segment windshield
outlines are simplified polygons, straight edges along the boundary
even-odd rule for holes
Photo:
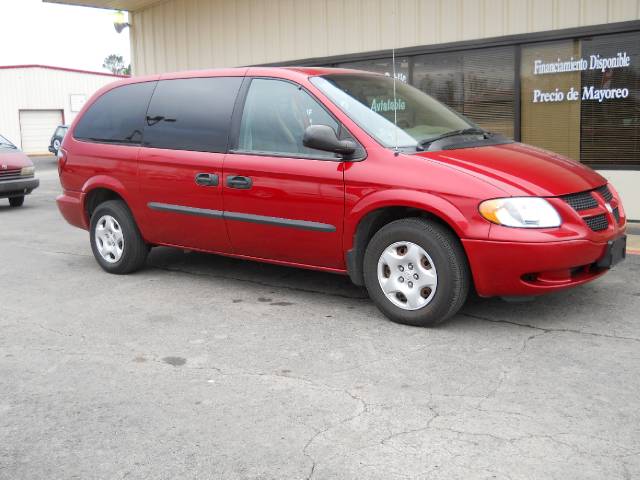
[[[0,148],[10,148],[15,149],[16,147],[11,142],[1,135],[0,136]]]
[[[401,82],[395,82],[395,104],[393,79],[384,75],[357,74],[335,74],[312,78],[311,82],[317,87],[362,128],[385,147],[416,148],[421,144],[449,132],[465,130],[478,127],[428,95],[417,89]],[[396,111],[397,127],[394,127],[394,106]]]

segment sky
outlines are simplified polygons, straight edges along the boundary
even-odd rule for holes
[[[103,59],[110,54],[123,55],[126,64],[130,63],[129,29],[125,28],[121,34],[116,33],[113,24],[113,11],[93,8],[44,3],[40,0],[0,0],[0,8],[2,19],[0,30],[0,65],[41,64],[96,71],[105,71],[102,67]]]

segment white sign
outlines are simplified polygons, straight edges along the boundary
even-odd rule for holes
[[[615,57],[602,58],[599,54],[594,55],[590,55],[588,60],[584,58],[575,59],[572,57],[568,60],[561,60],[559,57],[556,62],[545,63],[541,60],[534,60],[534,75],[552,74],[559,73],[563,73],[575,71],[598,70],[604,72],[609,69],[628,67],[631,63],[631,59],[626,52],[618,52]]]
[[[590,85],[579,87],[572,87],[567,91],[563,91],[558,88],[548,91],[533,89],[532,103],[549,103],[567,101],[596,101],[601,103],[605,100],[624,99],[629,96],[629,89],[625,87],[621,88],[610,88],[613,75],[613,69],[628,67],[631,65],[631,59],[626,52],[619,52],[613,57],[602,57],[598,54],[590,55],[588,59],[583,58],[567,60],[563,61],[559,57],[557,62],[544,63],[540,60],[534,60],[533,71],[534,75],[554,74],[570,72],[577,72],[589,70],[600,70],[603,74],[603,82],[600,88]]]
[[[609,99],[623,99],[628,97],[629,93],[629,88],[623,88],[597,89],[593,86],[584,86],[581,92],[573,87],[566,93],[557,88],[553,91],[543,91],[536,89],[533,92],[533,103],[543,103],[560,102],[565,100],[570,101],[575,101],[580,99],[584,101],[594,100],[600,103]]]
[[[86,95],[84,94],[70,94],[70,108],[71,112],[79,112],[82,108],[84,104],[86,101]]]

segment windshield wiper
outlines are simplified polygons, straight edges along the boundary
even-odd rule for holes
[[[479,134],[488,135],[489,133],[484,130],[474,127],[469,128],[456,130],[444,133],[435,137],[425,139],[419,142],[416,148],[419,150],[424,150],[432,143],[445,138],[461,135],[472,134]]]

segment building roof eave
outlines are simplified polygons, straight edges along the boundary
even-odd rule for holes
[[[92,7],[96,8],[116,10],[135,11],[140,10],[157,3],[158,3],[164,0],[41,0],[46,3],[53,3],[78,6]]]

